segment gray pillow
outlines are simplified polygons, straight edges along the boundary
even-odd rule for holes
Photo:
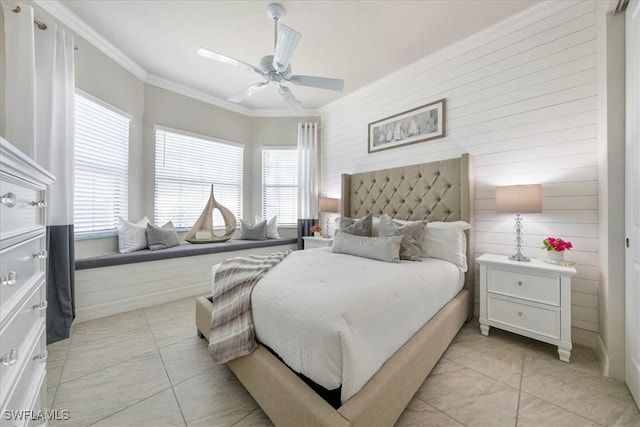
[[[373,215],[369,214],[362,218],[356,218],[340,217],[338,227],[339,230],[354,235],[372,237],[372,216]]]
[[[266,238],[267,220],[258,222],[253,225],[240,219],[240,234],[237,240],[265,240]]]
[[[164,249],[180,245],[179,244],[179,239],[173,223],[170,221],[161,227],[158,227],[151,224],[147,224],[146,229],[146,235],[149,248],[151,251]]]
[[[400,246],[402,240],[402,236],[380,237],[373,237],[359,236],[340,231],[338,231],[334,237],[332,248],[332,252],[347,254],[389,262],[398,263]]]
[[[421,256],[420,245],[425,229],[426,224],[422,221],[405,222],[401,223],[386,216],[380,218],[379,236],[402,236],[402,240],[400,250],[400,260],[421,261]]]

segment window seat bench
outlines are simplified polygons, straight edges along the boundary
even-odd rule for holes
[[[124,254],[114,253],[93,257],[76,259],[75,293],[76,297],[76,321],[80,322],[194,296],[209,294],[211,286],[211,269],[213,265],[231,257],[284,251],[297,248],[297,238],[253,241],[230,240],[226,242],[206,244],[183,244],[177,247],[155,251],[145,250]]]
[[[230,252],[241,250],[297,244],[297,239],[292,238],[290,239],[246,240],[229,240],[221,243],[193,244],[187,243],[174,247],[161,250],[152,251],[147,249],[129,253],[113,253],[94,257],[75,259],[75,271],[88,269],[144,262],[162,260],[208,254]],[[236,255],[229,254],[229,258]]]

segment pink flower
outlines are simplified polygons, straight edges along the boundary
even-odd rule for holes
[[[554,250],[560,252],[573,248],[571,242],[562,240],[561,238],[547,237],[543,242],[544,248],[550,251]]]

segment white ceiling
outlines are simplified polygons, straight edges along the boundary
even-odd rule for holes
[[[291,89],[307,109],[315,109],[438,50],[536,4],[540,0],[473,0],[373,1],[284,1],[278,1],[287,9],[283,22],[303,34],[292,60],[293,73],[345,79],[343,93],[295,86]],[[72,12],[92,29],[145,70],[148,74],[223,100],[262,79],[256,74],[197,56],[197,48],[203,47],[257,66],[260,58],[273,52],[273,23],[266,14],[267,1],[72,0],[59,2],[64,13]],[[286,106],[274,87],[269,87],[240,104],[250,110],[285,110]]]

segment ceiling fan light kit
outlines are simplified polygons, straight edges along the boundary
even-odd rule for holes
[[[281,25],[278,32],[278,22],[285,16],[285,10],[279,3],[272,3],[267,8],[267,14],[274,23],[275,43],[273,55],[268,55],[261,58],[259,68],[255,66],[201,47],[197,52],[198,55],[246,70],[260,74],[265,80],[244,89],[228,98],[230,102],[239,103],[271,84],[278,85],[280,94],[292,113],[300,115],[303,111],[301,102],[297,99],[289,87],[282,84],[287,82],[296,85],[338,91],[342,91],[344,86],[344,80],[323,77],[296,75],[292,75],[290,62],[301,37],[300,33],[285,25]]]

